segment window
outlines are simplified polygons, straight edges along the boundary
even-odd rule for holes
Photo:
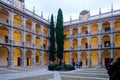
[[[106,41],[105,43],[104,41],[104,46],[106,47],[110,47],[110,41]]]

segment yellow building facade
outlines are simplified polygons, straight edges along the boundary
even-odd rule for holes
[[[5,0],[0,0],[0,66],[3,67],[11,67],[9,68],[20,66],[20,67],[35,66],[47,65],[48,63],[48,44],[49,40],[48,36],[49,32],[49,21],[48,21],[34,13],[34,11],[32,12],[24,8],[24,0],[9,0],[11,1]]]
[[[26,9],[25,8],[24,0],[0,0],[0,67],[8,67],[12,68],[15,67],[40,66],[47,65],[49,61],[48,59],[49,53],[48,49],[49,47],[49,25],[50,27],[49,21],[44,19],[42,16],[38,16],[34,11],[32,12]],[[99,66],[99,67],[103,66],[107,64],[110,58],[114,58],[120,56],[120,10],[113,10],[113,8],[110,12],[104,13],[102,15],[101,11],[98,15],[92,16],[90,16],[90,12],[85,10],[80,13],[80,15],[79,19],[75,20],[71,20],[67,22],[64,23],[64,33],[65,37],[64,44],[64,55],[63,57],[66,64],[68,64],[72,63],[72,58],[74,61],[78,61],[82,60],[84,66]]]
[[[86,10],[82,11],[80,14],[80,18],[76,20],[71,20],[67,22],[64,23],[64,33],[66,37],[64,41],[64,59],[68,64],[71,63],[72,59],[75,61],[79,61],[81,60],[83,61],[83,65],[88,66],[96,66],[100,67],[104,66],[108,63],[110,58],[115,58],[119,56],[120,58],[120,10],[114,10],[114,12],[113,9],[111,11],[103,14],[101,14],[101,11],[98,15],[92,16],[90,16],[90,12]]]

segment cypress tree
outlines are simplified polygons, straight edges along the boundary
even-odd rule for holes
[[[63,58],[63,53],[64,45],[63,47],[64,43],[64,39],[63,26],[63,17],[62,10],[60,8],[58,11],[57,18],[56,31],[56,36],[57,50],[57,58],[61,61]]]
[[[54,23],[53,14],[51,15],[50,28],[50,42],[49,51],[50,53],[49,58],[50,62],[54,62],[55,60],[55,42],[54,29]]]

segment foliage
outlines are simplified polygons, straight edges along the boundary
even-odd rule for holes
[[[51,15],[50,28],[50,44],[49,49],[50,55],[49,56],[49,60],[53,62],[55,61],[55,42],[54,29],[54,22],[53,15]]]
[[[59,8],[57,18],[56,31],[56,36],[57,50],[57,59],[58,57],[61,61],[63,58],[63,53],[64,43],[64,39],[63,26],[63,16],[61,8],[60,10]]]
[[[65,67],[67,70],[75,70],[75,67],[74,66],[70,64],[66,64]]]
[[[58,65],[59,64],[49,64],[48,66],[48,70],[55,70]]]

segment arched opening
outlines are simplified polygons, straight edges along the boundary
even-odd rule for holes
[[[72,43],[73,45],[73,49],[78,49],[78,40],[77,39],[73,39]]]
[[[44,65],[47,65],[47,52],[44,52],[43,56],[44,60]]]
[[[7,67],[8,65],[8,48],[4,47],[0,47],[0,67]]]
[[[64,50],[69,50],[70,46],[70,44],[69,40],[65,40],[64,43]]]
[[[81,49],[85,49],[89,47],[88,46],[87,38],[82,38],[81,43]]]
[[[104,50],[102,53],[102,65],[104,65],[104,66],[109,63],[110,58],[110,54],[108,50]]]
[[[65,37],[69,37],[70,36],[70,32],[69,29],[65,29],[64,32]]]
[[[31,50],[27,50],[26,53],[26,58],[27,66],[31,66],[32,64],[32,51]]]
[[[35,56],[36,60],[36,65],[39,66],[40,66],[40,57],[41,55],[39,51],[36,52],[36,58]]]
[[[120,57],[120,49],[119,49],[117,50],[116,50],[114,54],[114,58],[119,57]]]
[[[22,27],[22,20],[20,15],[14,15],[14,21],[13,21],[15,26],[20,27]]]
[[[119,33],[115,35],[114,40],[115,47],[120,47],[120,33]]]
[[[81,30],[82,34],[83,35],[84,35],[88,34],[88,30],[87,26],[82,26]]]
[[[36,24],[35,29],[36,33],[40,33],[40,25],[38,24]]]
[[[78,34],[78,30],[79,29],[75,28],[73,30],[73,36],[77,36]]]
[[[0,8],[0,22],[4,22],[8,23],[9,14],[7,10]]]
[[[64,58],[65,64],[70,64],[70,56],[69,52],[65,52],[64,54]]]
[[[98,64],[98,52],[96,51],[92,51],[91,56],[91,65],[93,66],[97,66]]]
[[[94,36],[93,38],[92,36],[91,43],[91,48],[98,48],[98,37]]]
[[[109,32],[110,30],[110,23],[108,22],[104,22],[102,25],[102,31],[105,32]]]
[[[46,49],[47,47],[47,39],[44,38],[43,41],[43,48]]]
[[[87,52],[82,52],[81,55],[81,59],[83,63],[83,65],[87,65],[88,60],[87,59]]]
[[[48,35],[48,30],[45,26],[43,29],[43,33],[44,35]]]
[[[8,43],[8,33],[9,33],[7,28],[5,26],[1,26],[0,24],[0,43]]]
[[[120,19],[119,19],[115,21],[114,26],[114,30],[120,30]]]
[[[38,37],[36,37],[35,42],[35,46],[38,48],[40,48],[40,38]]]
[[[96,24],[92,24],[91,29],[91,34],[95,34],[98,33],[98,25]]]
[[[78,56],[76,52],[73,52],[72,54],[72,58],[75,63],[78,59]]]
[[[19,45],[21,45],[22,41],[22,34],[19,30],[15,30],[14,33],[13,37],[14,43],[14,44]]]
[[[22,53],[20,49],[19,48],[15,48],[14,51],[14,66],[21,66],[21,61],[22,63],[21,59],[22,61],[21,57]]]
[[[26,46],[29,46],[27,47],[32,46],[32,38],[31,34],[27,34],[26,37]]]
[[[32,21],[30,20],[26,20],[26,29],[28,30],[32,30]]]
[[[105,47],[110,47],[110,37],[108,35],[104,35],[102,38],[102,45],[103,49]]]

